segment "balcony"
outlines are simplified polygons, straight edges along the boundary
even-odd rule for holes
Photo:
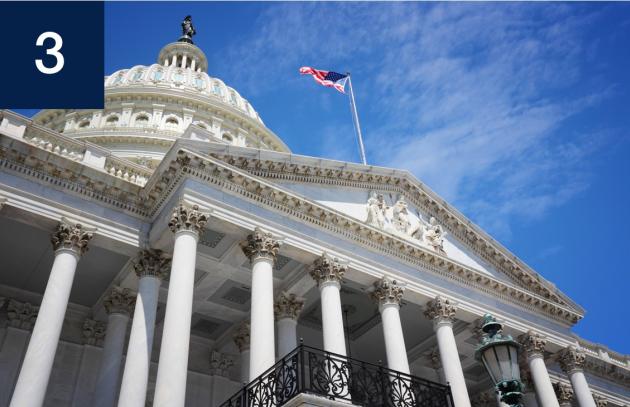
[[[244,387],[219,407],[281,407],[300,394],[316,395],[323,398],[366,407],[454,407],[449,386],[436,383],[379,366],[306,346],[301,345],[256,379]]]

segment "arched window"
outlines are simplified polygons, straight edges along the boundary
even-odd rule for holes
[[[221,88],[218,82],[214,82],[213,86],[213,90],[214,94],[219,95],[221,95]]]
[[[166,129],[171,130],[177,130],[179,125],[179,121],[175,118],[174,117],[170,117],[166,119],[165,124]]]
[[[155,70],[153,73],[153,80],[156,81],[160,81],[162,79],[163,75],[163,71],[161,70]]]
[[[230,92],[230,100],[232,104],[237,105],[237,101],[236,96],[234,92]]]
[[[135,71],[132,80],[135,81],[140,81],[144,72],[144,71],[140,69]]]
[[[119,120],[118,116],[116,115],[110,115],[106,120],[106,124],[112,126],[116,125]]]
[[[149,121],[149,117],[145,114],[139,114],[135,119],[135,124],[138,126],[144,126],[148,125]]]

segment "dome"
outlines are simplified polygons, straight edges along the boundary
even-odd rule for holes
[[[114,72],[104,78],[105,96],[104,109],[69,110],[61,109],[42,110],[34,118],[35,122],[74,138],[89,141],[107,148],[115,155],[152,168],[157,166],[174,141],[192,124],[205,129],[214,137],[213,141],[248,147],[284,152],[290,151],[280,138],[267,128],[253,106],[233,88],[228,86],[221,80],[207,74],[207,60],[203,51],[193,44],[191,38],[183,36],[179,41],[166,45],[159,53],[157,63],[148,66],[140,65]]]

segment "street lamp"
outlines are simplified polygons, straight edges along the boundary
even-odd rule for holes
[[[521,345],[510,336],[502,333],[502,324],[498,323],[492,315],[486,314],[483,319],[482,331],[484,335],[475,353],[475,358],[483,363],[495,386],[500,395],[501,401],[512,406],[520,406],[523,385],[520,379],[520,373],[518,359],[518,351]]]

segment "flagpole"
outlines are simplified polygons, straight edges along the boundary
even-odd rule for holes
[[[353,116],[353,121],[358,138],[361,160],[363,165],[367,165],[366,157],[365,152],[361,130],[358,117],[353,89],[350,72],[347,72],[348,77],[348,81],[350,92],[350,101],[351,109]]]

